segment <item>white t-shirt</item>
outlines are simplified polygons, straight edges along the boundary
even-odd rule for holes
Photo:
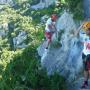
[[[82,37],[82,41],[84,44],[83,53],[86,55],[90,54],[90,36],[89,36],[85,34],[84,33]]]
[[[52,27],[52,29],[54,29],[53,25],[55,25],[55,22],[52,22],[51,18],[49,18],[46,23],[45,31],[50,32],[54,30],[49,30],[51,29],[47,26],[51,25]]]

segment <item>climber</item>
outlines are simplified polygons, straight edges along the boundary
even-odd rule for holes
[[[82,52],[83,66],[84,67],[84,81],[82,85],[81,88],[87,88],[88,84],[89,75],[90,75],[90,22],[85,22],[80,26],[80,28],[78,29],[78,33],[79,33],[80,29],[82,28],[85,31],[85,34],[82,35],[81,37],[82,37],[82,42],[84,47]],[[79,34],[78,34],[79,35]]]
[[[45,30],[45,35],[47,42],[47,44],[45,50],[47,50],[49,45],[50,45],[52,36],[55,31],[57,31],[56,27],[55,26],[56,21],[57,19],[57,15],[56,14],[52,14],[50,18],[47,20]]]

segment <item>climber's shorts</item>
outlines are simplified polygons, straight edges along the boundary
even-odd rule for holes
[[[50,41],[51,41],[52,35],[52,33],[50,32],[45,32],[45,37]]]
[[[87,55],[87,56],[83,53],[82,52],[82,56],[84,69],[84,70],[88,71],[86,70],[90,70],[90,54]]]

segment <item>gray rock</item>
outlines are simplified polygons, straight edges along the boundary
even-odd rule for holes
[[[8,32],[8,23],[4,23],[0,24],[0,36],[6,36]]]
[[[13,5],[13,0],[0,0],[0,4],[8,4]]]
[[[53,73],[55,72],[53,71],[57,71],[58,72],[65,77],[66,77],[69,82],[71,82],[77,78],[82,69],[82,61],[81,57],[82,45],[80,43],[78,38],[76,37],[75,36],[76,29],[76,25],[73,19],[73,16],[70,14],[66,12],[64,12],[60,18],[58,20],[56,25],[57,27],[58,33],[61,32],[62,32],[62,29],[64,31],[60,37],[60,41],[57,40],[56,34],[53,35],[52,39],[52,43],[55,42],[56,44],[55,40],[59,41],[58,42],[62,44],[62,48],[61,46],[57,47],[53,47],[53,44],[52,47],[50,47],[47,54],[46,55],[44,51],[46,42],[45,42],[39,46],[41,47],[38,48],[38,52],[41,57],[41,62],[42,66],[46,68],[49,75]]]
[[[41,17],[41,23],[45,23],[49,17],[50,16],[44,15],[45,16]]]
[[[27,37],[26,32],[24,31],[21,32],[20,31],[17,37],[13,38],[14,46],[16,48],[24,48],[28,46],[23,42],[27,39]]]
[[[81,88],[84,78],[82,77],[80,78],[74,82],[72,83],[74,84],[68,84],[68,90],[90,90],[90,79],[89,82],[89,87],[88,85],[87,89],[81,89]]]
[[[41,9],[46,8],[55,3],[57,0],[40,0],[40,2],[38,4],[30,6],[32,7],[30,8],[37,10],[37,9]]]
[[[84,15],[86,18],[90,18],[90,0],[83,0],[84,10]]]

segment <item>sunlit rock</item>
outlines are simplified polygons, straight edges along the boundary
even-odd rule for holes
[[[59,72],[62,75],[69,81],[71,81],[75,80],[78,76],[82,69],[81,70],[82,66],[82,61],[81,56],[82,46],[80,42],[79,41],[79,37],[78,39],[75,35],[75,32],[77,32],[76,28],[77,28],[75,21],[73,20],[73,16],[70,14],[66,12],[64,12],[59,18],[56,25],[59,35],[58,33],[58,37],[57,37],[55,36],[56,32],[53,36],[52,43],[54,39],[58,41],[60,44],[61,42],[61,45],[57,47],[58,46],[54,47],[52,47],[54,46],[50,47],[47,55],[43,54],[45,53],[44,51],[46,42],[43,43],[43,45],[42,43],[38,49],[37,49],[39,54],[41,57],[41,62],[42,66],[46,68],[48,73],[48,74],[52,74],[55,71]],[[60,41],[59,41],[56,39],[59,38]],[[60,33],[61,31],[62,33],[62,34]]]

